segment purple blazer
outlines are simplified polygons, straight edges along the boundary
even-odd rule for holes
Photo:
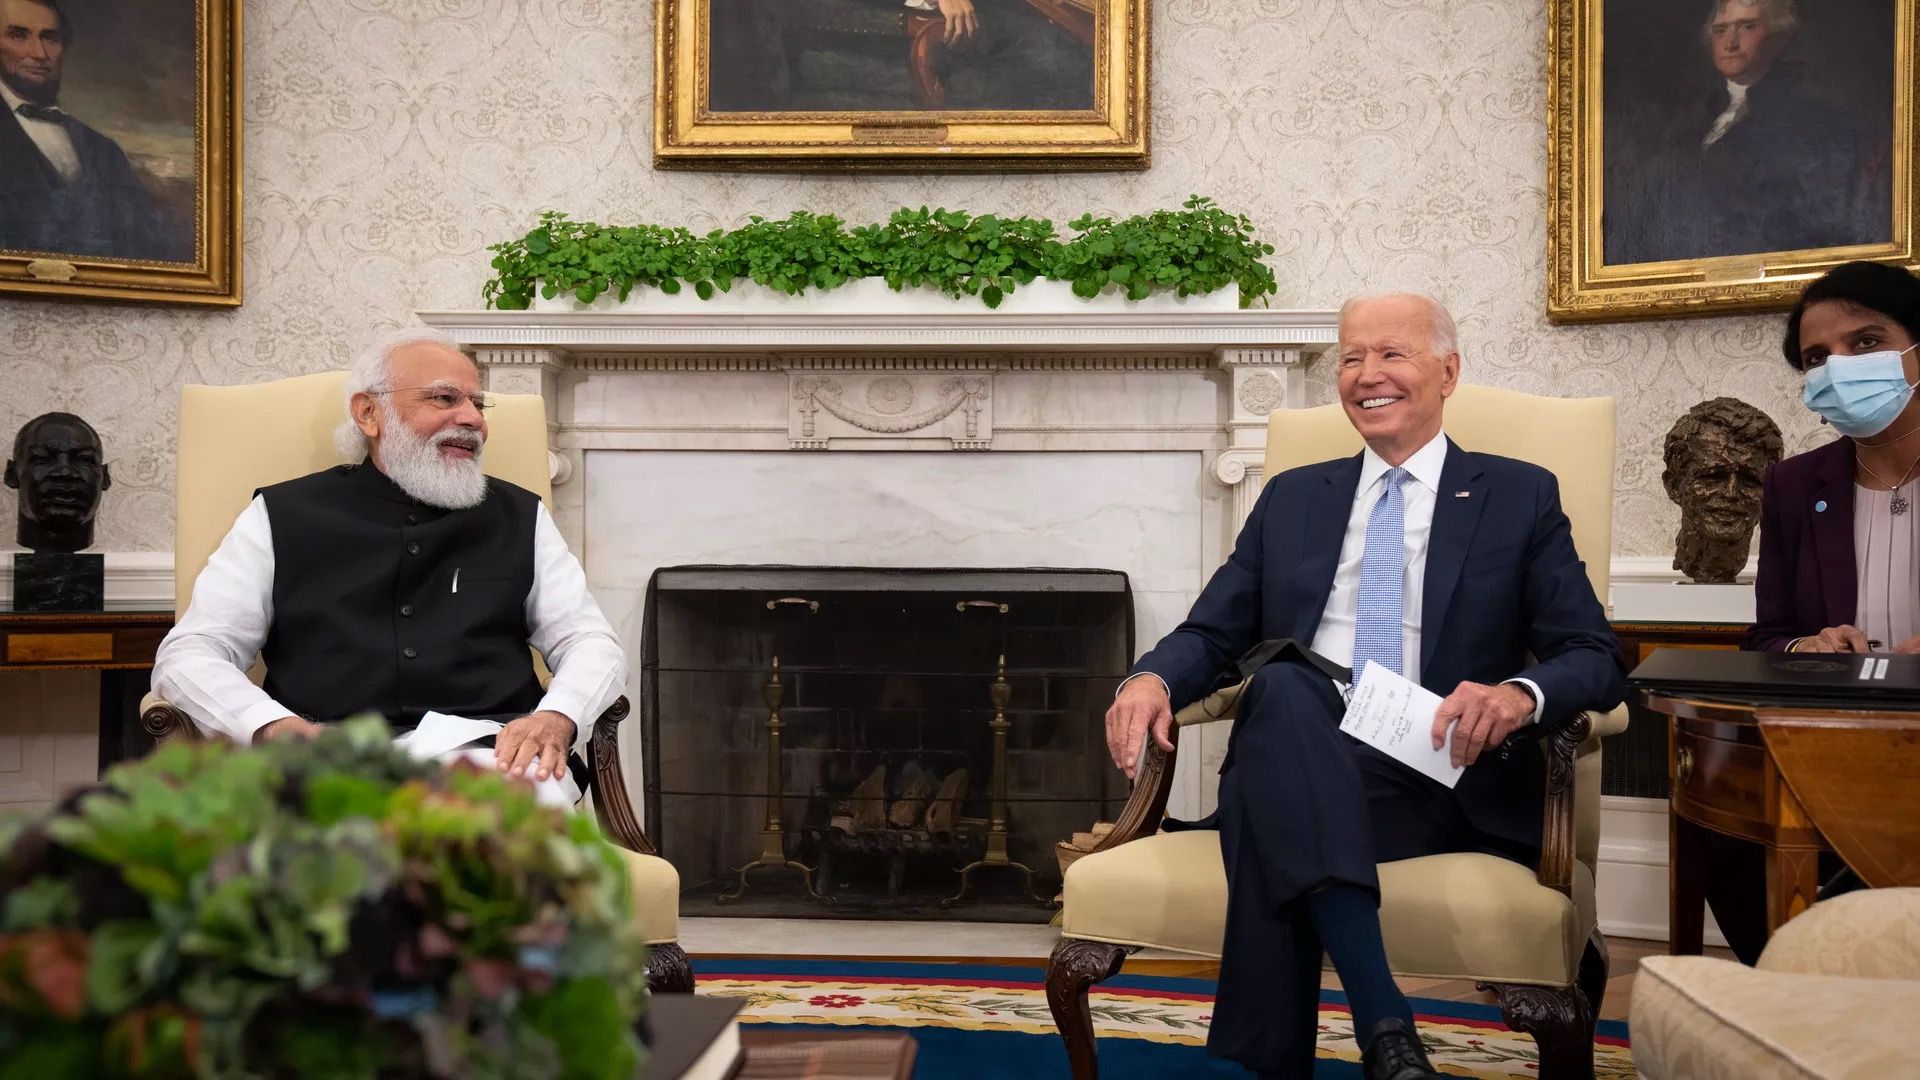
[[[1763,487],[1759,561],[1756,579],[1756,621],[1746,634],[1745,649],[1782,651],[1794,638],[1814,634],[1827,627],[1851,624],[1856,616],[1856,565],[1853,527],[1855,453],[1852,439],[1841,438],[1829,444],[1780,461],[1768,470]]]

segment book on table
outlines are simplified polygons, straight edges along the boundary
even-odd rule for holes
[[[639,1074],[639,1080],[731,1080],[740,1072],[742,1053],[737,1014],[743,1003],[737,999],[681,994],[657,994],[650,995],[644,1024],[649,1035],[649,1057]]]

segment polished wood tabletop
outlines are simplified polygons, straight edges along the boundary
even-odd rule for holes
[[[1767,925],[1770,932],[1814,902],[1818,887],[1819,853],[1833,849],[1869,886],[1920,885],[1920,712],[1738,704],[1647,693],[1646,707],[1669,716],[1670,842],[1670,942],[1674,953],[1700,953],[1703,935],[1706,831],[1760,843],[1766,850]]]

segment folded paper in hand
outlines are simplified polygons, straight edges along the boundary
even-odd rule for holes
[[[1389,669],[1368,661],[1349,697],[1348,708],[1340,726],[1341,730],[1450,788],[1456,785],[1463,769],[1453,765],[1447,743],[1435,751],[1431,738],[1433,721],[1442,698]]]
[[[497,769],[494,751],[483,747],[473,748],[472,744],[497,735],[504,727],[499,723],[428,711],[415,729],[398,737],[395,741],[418,760],[437,759],[443,761],[466,760],[486,769]],[[526,779],[534,784],[536,797],[541,804],[570,809],[580,800],[580,790],[570,776],[554,776],[545,781],[533,781],[532,775],[539,763],[536,757]]]

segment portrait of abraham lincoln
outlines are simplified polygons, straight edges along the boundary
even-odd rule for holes
[[[49,255],[168,262],[190,261],[194,258],[196,25],[194,5],[74,0],[0,0],[0,97],[7,115],[0,118],[0,249]]]

